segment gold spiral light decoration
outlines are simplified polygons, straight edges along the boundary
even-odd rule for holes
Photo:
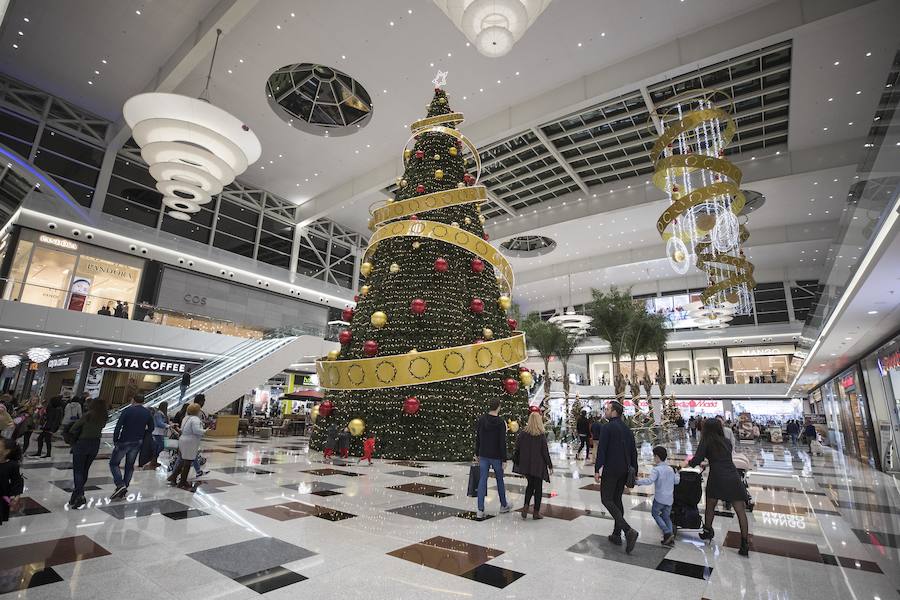
[[[722,327],[735,315],[748,314],[752,311],[751,291],[755,285],[753,266],[744,256],[740,246],[750,235],[739,217],[746,201],[740,189],[742,174],[740,169],[724,157],[725,149],[737,133],[736,123],[726,109],[731,99],[721,91],[698,88],[669,100],[671,107],[658,116],[664,128],[650,152],[655,169],[653,184],[668,194],[670,202],[657,221],[658,232],[666,243],[666,254],[675,272],[685,275],[693,264],[707,275],[708,286],[701,295],[701,306],[694,306],[693,315],[702,321],[700,326]]]

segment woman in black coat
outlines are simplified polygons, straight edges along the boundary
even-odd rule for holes
[[[61,396],[55,396],[50,399],[43,419],[40,432],[37,439],[38,447],[37,452],[30,456],[39,457],[41,454],[43,446],[46,445],[46,453],[42,458],[50,458],[52,450],[52,435],[59,429],[62,422],[64,410],[63,400]]]
[[[749,555],[748,525],[745,502],[746,492],[743,482],[732,460],[732,446],[730,441],[725,438],[722,423],[717,419],[708,419],[703,422],[701,438],[696,452],[687,465],[694,468],[707,459],[709,466],[709,471],[706,488],[705,524],[699,538],[706,540],[712,540],[714,536],[713,523],[716,505],[719,500],[731,503],[738,518],[741,535],[741,544],[739,552],[743,557]]]
[[[534,497],[533,519],[543,519],[539,512],[542,496],[542,487],[543,481],[550,481],[549,477],[553,468],[550,456],[542,417],[539,412],[531,412],[526,427],[520,432],[516,442],[513,471],[525,476],[527,480],[524,505],[521,514],[523,519],[527,519],[527,513],[532,496]]]

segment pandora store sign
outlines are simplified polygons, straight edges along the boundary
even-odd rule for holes
[[[166,357],[158,357],[116,353],[94,352],[91,359],[91,367],[128,371],[137,371],[176,375],[181,374],[200,364],[192,361],[182,361]]]

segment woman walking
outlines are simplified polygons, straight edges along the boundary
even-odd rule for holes
[[[543,480],[549,482],[553,468],[550,456],[542,417],[539,412],[530,412],[526,427],[518,434],[514,456],[514,466],[513,471],[525,476],[527,480],[524,503],[521,513],[523,519],[527,519],[527,513],[533,495],[534,498],[533,519],[543,519],[540,513]]]
[[[181,425],[181,433],[178,442],[181,462],[178,474],[179,478],[177,486],[183,489],[190,489],[187,479],[192,462],[197,455],[202,437],[206,431],[200,418],[201,408],[199,404],[193,403],[188,406],[185,418]]]
[[[708,419],[703,423],[700,441],[696,453],[687,464],[691,467],[696,467],[707,459],[709,463],[709,474],[706,487],[706,497],[705,520],[700,539],[712,540],[714,536],[713,523],[716,505],[719,500],[731,503],[738,518],[741,536],[740,555],[749,556],[748,523],[745,504],[746,492],[740,476],[732,460],[732,446],[723,433],[723,424],[717,419]]]
[[[86,413],[69,428],[69,438],[72,442],[73,468],[73,490],[68,504],[70,509],[79,509],[85,506],[84,488],[89,475],[89,470],[99,451],[102,429],[106,424],[108,417],[106,402],[100,398],[93,398],[90,403]]]
[[[153,450],[152,459],[142,466],[143,469],[153,470],[160,466],[158,460],[164,448],[164,440],[168,432],[169,424],[169,419],[167,414],[168,406],[168,402],[162,402],[155,410],[153,415],[154,423],[154,428],[152,433],[153,441]]]

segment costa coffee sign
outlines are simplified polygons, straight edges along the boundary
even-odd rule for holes
[[[182,361],[166,357],[144,356],[118,353],[96,352],[92,354],[91,367],[117,370],[138,371],[176,375],[184,373],[199,363],[188,361]]]

